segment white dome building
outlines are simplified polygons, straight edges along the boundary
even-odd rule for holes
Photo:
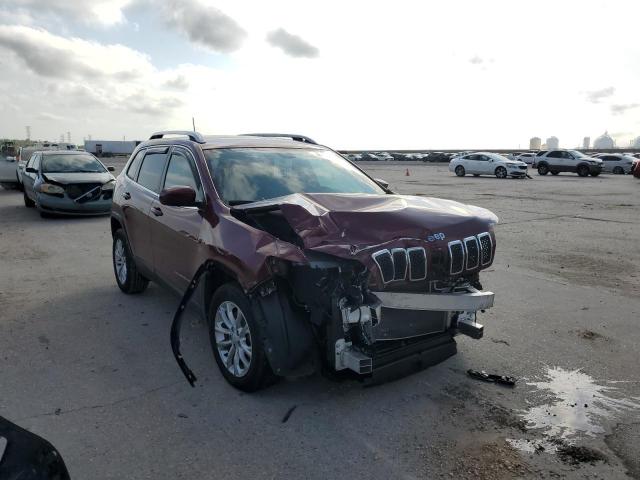
[[[530,140],[529,145],[529,149],[532,150],[540,150],[541,148],[541,139],[538,137],[532,137]]]
[[[611,149],[615,148],[615,143],[613,139],[609,136],[607,132],[606,132],[595,140],[593,145],[594,149]]]

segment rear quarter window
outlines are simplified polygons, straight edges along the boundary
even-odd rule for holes
[[[141,161],[143,157],[144,152],[142,150],[138,152],[130,163],[128,168],[126,172],[127,177],[131,178],[132,180],[136,180]]]

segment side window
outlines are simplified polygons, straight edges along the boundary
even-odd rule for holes
[[[163,188],[167,188],[177,186],[191,186],[196,192],[196,201],[202,201],[203,196],[202,191],[195,166],[187,154],[177,148],[171,155]]]
[[[478,156],[474,154],[470,154],[472,155],[468,155],[463,159],[470,160],[477,160],[477,158]]]
[[[34,154],[33,153],[27,162],[24,169],[32,167],[35,159],[37,155]]]
[[[167,154],[163,151],[161,152],[147,151],[142,162],[138,176],[137,182],[146,188],[156,193],[159,193],[161,180]]]
[[[477,155],[476,158],[477,156],[476,160],[486,162],[488,162],[490,158],[485,155]]]
[[[563,158],[562,151],[552,151],[546,156],[549,158]]]
[[[34,156],[35,158],[31,157],[33,158],[32,167],[38,171],[40,170],[40,166],[42,154],[38,154]]]
[[[136,179],[141,161],[144,155],[144,150],[139,151],[131,162],[126,172],[126,175],[133,180],[137,180]]]
[[[619,159],[618,157],[612,156],[608,156],[603,159],[606,161],[618,161]]]

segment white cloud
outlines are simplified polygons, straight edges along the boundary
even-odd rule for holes
[[[134,0],[4,0],[4,6],[8,8],[3,15],[6,19],[15,14],[15,21],[21,16],[50,16],[60,20],[72,20],[96,24],[111,25],[123,22],[124,18],[123,9]]]
[[[203,3],[199,0],[167,0],[164,9],[169,24],[185,35],[193,42],[212,50],[220,52],[231,52],[239,49],[247,34],[234,19],[230,17],[216,7]]]
[[[273,46],[281,49],[286,54],[292,57],[301,58],[316,58],[319,54],[319,50],[315,47],[299,36],[288,32],[284,28],[280,28],[269,33],[266,38],[267,42]]]

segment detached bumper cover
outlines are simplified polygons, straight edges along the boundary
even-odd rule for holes
[[[489,291],[481,291],[473,289],[467,292],[434,294],[401,293],[397,292],[373,292],[382,303],[384,307],[395,309],[412,310],[439,311],[475,311],[487,309],[493,307],[495,294]]]

